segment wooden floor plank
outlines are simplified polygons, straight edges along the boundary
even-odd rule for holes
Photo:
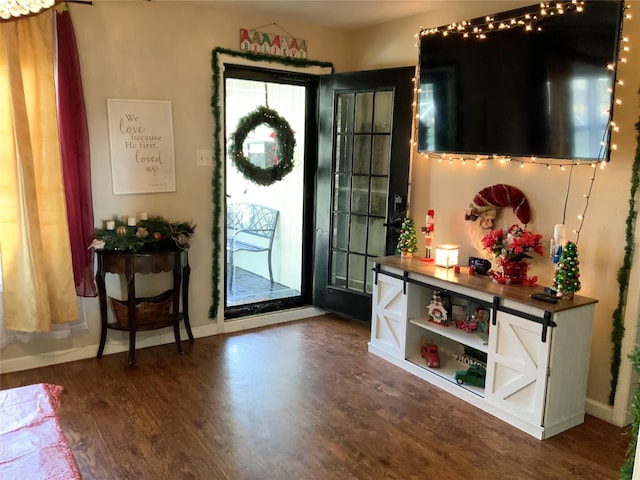
[[[200,338],[192,345],[185,342],[185,356],[177,356],[174,344],[138,350],[135,368],[128,367],[125,353],[0,375],[0,389],[44,382],[62,385],[61,423],[85,479],[148,479],[265,480],[383,479],[396,480],[433,478],[440,480],[617,479],[629,442],[628,431],[588,416],[584,424],[542,442],[442,391],[367,352],[368,326],[329,315],[252,331]]]

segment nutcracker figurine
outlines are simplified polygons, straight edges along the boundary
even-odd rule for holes
[[[425,257],[421,260],[428,262],[432,262],[435,260],[431,256],[432,254],[431,249],[434,230],[434,210],[431,209],[427,211],[425,218],[425,226],[421,228],[424,233],[425,237]]]

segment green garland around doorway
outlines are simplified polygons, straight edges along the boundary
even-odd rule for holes
[[[293,132],[287,120],[281,117],[276,111],[264,106],[260,106],[254,111],[240,119],[236,131],[232,134],[229,154],[238,169],[246,179],[263,186],[269,186],[283,179],[294,168],[293,157],[294,149],[296,143]],[[262,124],[266,124],[274,130],[278,155],[278,161],[269,167],[263,168],[252,163],[244,154],[244,141],[250,132]]]
[[[626,242],[623,263],[618,272],[617,278],[619,286],[618,302],[617,307],[613,313],[613,322],[611,336],[611,341],[613,344],[613,354],[611,364],[611,371],[612,377],[609,398],[609,404],[614,405],[615,398],[621,361],[621,354],[622,340],[624,336],[624,324],[623,313],[626,300],[629,281],[632,264],[632,260],[634,248],[634,233],[637,214],[635,197],[640,183],[640,119],[635,125],[637,133],[636,139],[637,143],[634,161],[632,167],[629,207],[629,211],[626,221],[626,229],[625,238]]]
[[[221,140],[222,130],[221,106],[223,99],[220,98],[222,81],[223,82],[221,66],[219,64],[219,56],[224,55],[261,62],[275,63],[288,66],[307,67],[325,67],[333,69],[333,64],[329,62],[311,61],[304,59],[281,57],[251,52],[243,52],[220,48],[215,48],[212,52],[213,90],[211,101],[211,105],[214,118],[214,155],[215,159],[213,171],[212,185],[213,217],[212,238],[213,242],[212,265],[212,304],[209,310],[209,318],[216,318],[220,302],[220,292],[219,288],[220,274],[220,263],[222,252],[222,232],[221,228],[222,214],[222,208],[224,204],[222,182],[223,163],[224,159]]]

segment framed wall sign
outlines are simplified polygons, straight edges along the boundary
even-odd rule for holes
[[[114,99],[107,99],[113,194],[125,194],[175,192],[175,169],[171,102],[165,101]]]

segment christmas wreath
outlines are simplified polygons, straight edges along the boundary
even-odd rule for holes
[[[245,178],[259,185],[268,186],[281,180],[294,168],[293,155],[296,141],[293,132],[288,122],[275,111],[264,106],[262,106],[240,119],[236,130],[232,135],[229,153],[235,165]],[[245,139],[250,132],[264,123],[272,128],[275,134],[276,146],[276,155],[274,159],[274,165],[267,168],[263,168],[255,165],[245,156],[243,149]]]

